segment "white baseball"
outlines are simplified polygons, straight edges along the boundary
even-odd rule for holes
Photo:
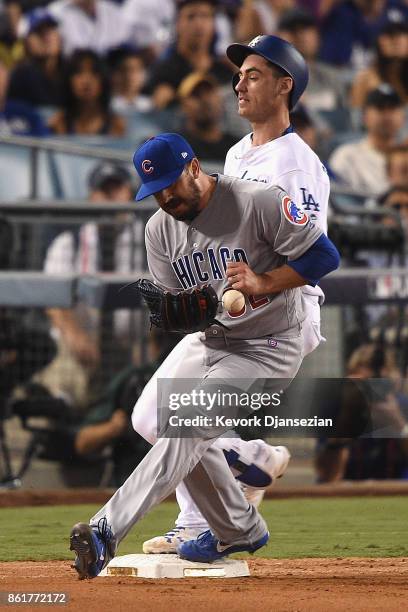
[[[245,304],[245,296],[238,290],[231,289],[226,291],[223,295],[222,300],[223,307],[229,312],[233,314],[240,312],[244,308]]]

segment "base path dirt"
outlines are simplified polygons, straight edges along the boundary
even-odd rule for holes
[[[249,561],[251,572],[251,578],[221,579],[210,579],[152,580],[122,577],[97,578],[93,580],[79,581],[69,562],[20,562],[0,563],[0,592],[66,592],[69,598],[69,604],[55,606],[47,605],[47,609],[76,610],[118,611],[191,612],[252,612],[258,609],[279,612],[314,611],[377,611],[405,609],[408,598],[408,558],[366,559],[302,559],[280,560],[253,559]],[[44,609],[44,605],[18,605],[20,609],[31,610]]]

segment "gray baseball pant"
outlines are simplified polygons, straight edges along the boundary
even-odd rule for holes
[[[267,530],[266,524],[255,508],[248,504],[226,461],[222,450],[212,447],[213,441],[224,432],[219,428],[208,432],[205,438],[159,438],[150,451],[125,482],[91,520],[92,525],[105,516],[112,530],[116,547],[134,525],[152,508],[174,492],[179,483],[183,481],[216,537],[225,544],[252,544],[261,538]],[[197,379],[201,379],[200,388],[211,388],[211,379],[225,380],[229,391],[232,385],[241,392],[249,390],[251,382],[268,377],[268,392],[272,393],[282,388],[282,379],[277,380],[274,386],[273,377],[285,377],[288,383],[296,375],[302,360],[302,339],[300,333],[293,332],[289,337],[279,336],[278,350],[271,348],[266,339],[243,341],[226,341],[223,335],[202,337],[205,350],[203,362],[197,373]],[[183,374],[183,364],[180,364],[180,378]]]

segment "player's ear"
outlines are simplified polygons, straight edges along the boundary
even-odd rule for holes
[[[293,79],[290,77],[284,77],[280,79],[281,91],[282,94],[290,94],[293,88]]]
[[[190,171],[194,179],[197,179],[200,173],[200,164],[197,158],[193,158],[190,163]]]

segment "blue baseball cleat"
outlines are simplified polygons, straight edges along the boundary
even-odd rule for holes
[[[70,538],[70,550],[74,550],[76,554],[75,562],[73,566],[77,571],[81,580],[85,578],[95,578],[104,568],[114,556],[111,541],[113,537],[111,529],[107,526],[107,519],[104,517],[98,521],[98,524],[92,526],[85,523],[78,523],[72,528]]]
[[[210,563],[236,552],[246,552],[253,553],[260,548],[267,544],[269,537],[269,531],[257,541],[251,545],[247,544],[223,544],[208,530],[199,535],[197,539],[184,542],[178,546],[178,553],[181,558],[191,561],[196,562]]]

